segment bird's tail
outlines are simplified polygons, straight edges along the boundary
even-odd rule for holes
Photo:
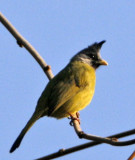
[[[28,122],[19,135],[12,146],[10,150],[10,154],[11,153],[19,147],[21,142],[23,138],[27,132],[33,125],[36,121],[37,120],[40,118],[41,114],[39,114],[35,112],[34,113]]]

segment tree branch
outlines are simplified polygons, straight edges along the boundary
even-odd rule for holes
[[[80,125],[77,120],[73,119],[73,123],[75,131],[79,138],[83,138],[89,140],[97,141],[98,142],[105,143],[116,146],[123,146],[135,144],[135,139],[130,140],[128,141],[124,141],[118,142],[116,138],[115,137],[111,138],[105,138],[97,136],[84,133],[81,128]]]
[[[14,37],[17,40],[17,44],[21,47],[25,47],[28,51],[35,59],[41,67],[46,74],[48,78],[49,79],[53,78],[53,74],[50,68],[44,60],[32,45],[17,31],[14,27],[6,18],[7,17],[3,17],[5,16],[0,12],[0,21],[7,29]]]
[[[56,158],[67,155],[67,154],[71,154],[71,153],[79,151],[87,148],[96,146],[97,145],[101,144],[103,143],[99,142],[93,141],[95,142],[89,142],[81,145],[75,146],[71,148],[65,149],[61,149],[57,152],[50,154],[41,158],[35,160],[48,160]],[[127,131],[124,132],[109,136],[106,138],[118,138],[116,139],[121,138],[128,136],[132,136],[131,135],[135,134],[135,129]]]
[[[128,160],[133,160],[135,157],[135,150],[130,157],[129,156]]]

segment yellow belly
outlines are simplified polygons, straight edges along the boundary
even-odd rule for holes
[[[83,109],[91,102],[94,92],[89,90],[89,92],[85,90],[86,91],[84,91],[80,94],[78,94],[71,99],[69,100],[57,110],[55,112],[53,116],[54,117],[58,118],[58,119],[66,117],[70,116],[69,115],[68,113],[74,114],[75,113]]]
[[[80,91],[75,95],[67,101],[57,110],[56,110],[52,116],[58,119],[66,117],[70,116],[69,115],[68,113],[73,114],[85,108],[91,101],[93,97],[95,89],[95,81],[96,79],[95,74],[95,70],[91,67],[87,65],[88,64],[82,66],[82,64],[78,66],[81,67],[76,69],[81,72],[77,74],[81,75],[80,76],[82,84],[83,82],[84,84],[84,80],[87,85],[84,88],[80,89]]]

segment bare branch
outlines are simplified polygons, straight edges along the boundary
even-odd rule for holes
[[[135,150],[130,157],[129,156],[128,160],[133,160],[135,157]]]
[[[23,47],[24,46],[28,51],[35,59],[39,64],[43,70],[46,74],[48,78],[49,79],[53,78],[53,74],[50,68],[44,60],[32,45],[17,31],[14,27],[6,18],[7,17],[3,17],[5,16],[0,12],[0,21],[7,29],[14,37],[17,41],[17,44],[21,47]]]
[[[128,141],[124,141],[118,142],[116,138],[105,138],[97,136],[84,133],[81,128],[80,125],[77,120],[74,119],[73,122],[74,128],[79,138],[83,138],[89,140],[97,141],[98,142],[105,143],[116,146],[123,146],[135,144],[135,139],[130,140]]]
[[[67,155],[68,154],[75,152],[91,147],[101,144],[103,143],[100,142],[89,142],[84,144],[76,146],[75,146],[71,148],[65,149],[61,149],[57,152],[54,153],[41,158],[35,160],[48,160],[56,158]],[[135,129],[127,131],[124,132],[109,136],[106,138],[118,138],[116,139],[121,138],[128,136],[132,136],[131,135],[135,134]]]

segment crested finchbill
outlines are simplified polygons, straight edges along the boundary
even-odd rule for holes
[[[35,110],[32,116],[15,141],[10,150],[10,152],[12,152],[17,148],[19,147],[23,138],[27,132],[37,120],[44,116],[53,117],[59,119],[63,118],[68,117],[75,114],[79,111],[85,108],[91,101],[93,97],[95,89],[96,75],[96,69],[100,67],[102,65],[109,65],[106,61],[102,59],[100,54],[100,50],[105,41],[98,42],[100,43],[95,42],[95,43],[82,50],[72,57],[70,61],[65,68],[58,73],[54,78],[49,81],[42,93],[37,103],[36,109]]]

